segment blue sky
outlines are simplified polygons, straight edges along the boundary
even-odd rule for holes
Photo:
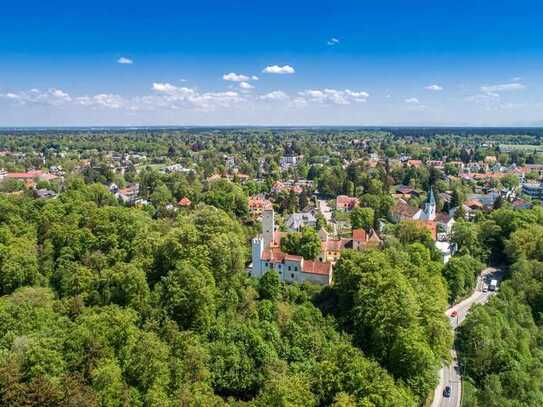
[[[61,125],[245,125],[331,124],[338,125],[533,125],[543,124],[543,4],[539,1],[430,1],[426,0],[356,1],[153,1],[50,1],[9,2],[0,12],[0,126]]]

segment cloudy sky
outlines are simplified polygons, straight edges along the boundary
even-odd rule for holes
[[[470,0],[442,1],[429,0],[349,1],[257,1],[163,1],[30,1],[3,3],[0,15],[0,126],[156,125],[543,125],[543,1]]]

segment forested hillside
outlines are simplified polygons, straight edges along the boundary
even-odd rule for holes
[[[151,406],[244,404],[309,406],[314,405],[415,406],[434,384],[433,372],[450,339],[442,312],[443,302],[434,302],[426,292],[437,288],[445,299],[445,288],[438,268],[433,267],[426,248],[415,245],[391,261],[377,252],[343,259],[337,293],[342,324],[353,334],[355,346],[331,316],[325,317],[311,302],[315,288],[280,284],[274,272],[257,282],[244,274],[247,237],[242,226],[223,211],[205,205],[178,215],[175,220],[152,219],[144,210],[117,206],[103,186],[74,183],[57,200],[41,201],[19,196],[0,197],[0,292],[0,405],[13,406],[41,405],[102,406],[140,405]],[[384,274],[368,266],[375,261],[386,269]],[[362,280],[373,286],[372,290],[361,289]],[[396,301],[406,304],[398,310]],[[383,320],[390,313],[392,320]]]
[[[541,217],[533,215],[542,213],[538,210],[520,215],[498,218],[506,221],[502,226],[508,230],[502,235],[509,238],[501,242],[496,240],[497,247],[504,247],[510,264],[510,279],[502,284],[499,293],[487,305],[476,307],[469,315],[459,330],[458,343],[463,371],[468,377],[464,384],[464,406],[543,406],[543,229]]]

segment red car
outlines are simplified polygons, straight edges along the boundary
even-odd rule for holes
[[[456,317],[457,315],[457,311],[455,310],[451,312],[450,316],[452,317]]]

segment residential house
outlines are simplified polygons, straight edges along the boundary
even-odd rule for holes
[[[192,203],[190,199],[186,197],[182,197],[177,203],[178,206],[183,207],[189,207],[193,204]]]
[[[263,210],[268,208],[272,208],[272,203],[262,195],[255,195],[248,198],[248,204],[249,210],[253,219],[260,219],[262,215]]]
[[[336,199],[336,209],[342,211],[349,212],[353,210],[354,208],[359,206],[359,199],[355,197],[351,197],[344,195],[339,195]]]
[[[318,257],[319,261],[330,261],[333,265],[340,258],[342,250],[347,249],[358,250],[377,249],[383,247],[383,241],[372,228],[368,234],[364,229],[353,229],[351,238],[330,238],[329,234],[323,229],[319,232],[319,236],[321,239],[321,252]]]
[[[397,199],[395,205],[390,209],[391,216],[394,222],[398,223],[405,220],[413,220],[415,215],[418,213],[419,209],[415,208],[408,204],[405,200],[400,198],[401,199]]]
[[[279,164],[282,170],[286,170],[291,167],[296,165],[303,159],[303,155],[298,155],[300,156],[284,156],[280,158]]]
[[[317,220],[315,216],[315,211],[310,211],[306,212],[302,212],[294,213],[290,214],[285,224],[286,228],[290,231],[301,231],[305,227],[316,227],[317,223]]]
[[[138,202],[139,188],[139,184],[134,184],[124,188],[116,190],[115,196],[125,204],[130,205],[134,205]],[[142,201],[138,203],[143,204]]]

